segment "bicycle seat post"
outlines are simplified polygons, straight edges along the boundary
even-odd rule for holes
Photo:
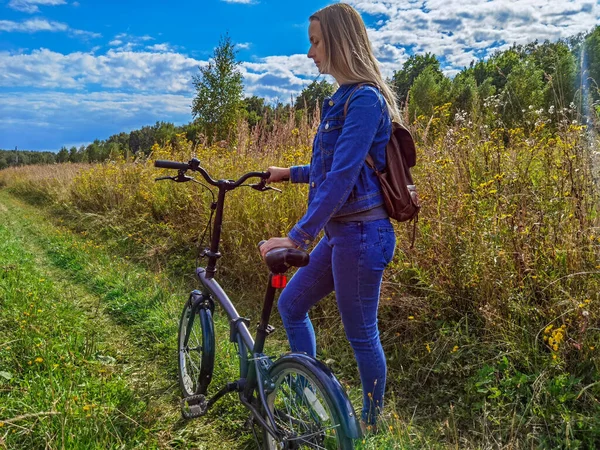
[[[270,331],[268,322],[271,314],[276,291],[279,285],[274,281],[275,277],[281,277],[282,275],[270,273],[264,301],[260,320],[257,331],[253,353],[262,353],[263,351],[266,338]]]

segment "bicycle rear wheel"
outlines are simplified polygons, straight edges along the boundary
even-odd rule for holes
[[[179,321],[178,346],[178,366],[180,388],[184,397],[201,394],[205,394],[212,377],[215,351],[214,327],[210,309],[198,305],[194,310],[192,301],[187,301]]]
[[[296,449],[339,449],[348,450],[354,448],[352,440],[345,435],[338,417],[336,416],[333,397],[321,383],[311,369],[300,362],[288,361],[273,367],[270,375],[274,385],[274,390],[267,395],[267,406],[273,415],[278,428],[284,435],[281,443],[264,431],[265,448],[271,450],[283,448]],[[287,446],[280,446],[283,441]]]

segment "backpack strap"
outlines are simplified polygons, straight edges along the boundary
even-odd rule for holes
[[[363,86],[368,85],[375,87],[378,89],[380,88],[376,85],[369,82],[362,82],[357,84],[357,85],[350,93],[345,103],[344,108],[344,118],[346,118],[349,105],[351,99],[353,95],[359,88]],[[369,167],[377,173],[379,173],[374,164],[374,162],[371,156],[367,153],[366,161]]]

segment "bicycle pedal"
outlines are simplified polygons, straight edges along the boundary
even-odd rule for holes
[[[208,403],[204,395],[201,394],[183,398],[180,402],[181,407],[181,411],[183,418],[187,420],[200,417],[206,414],[208,407]]]

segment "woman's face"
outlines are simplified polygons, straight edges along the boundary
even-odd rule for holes
[[[319,20],[311,20],[309,26],[308,33],[309,31],[309,40],[311,45],[308,52],[308,57],[312,59],[319,70],[320,73],[325,73],[321,71],[321,66],[325,59],[325,50],[322,33],[320,22]]]

